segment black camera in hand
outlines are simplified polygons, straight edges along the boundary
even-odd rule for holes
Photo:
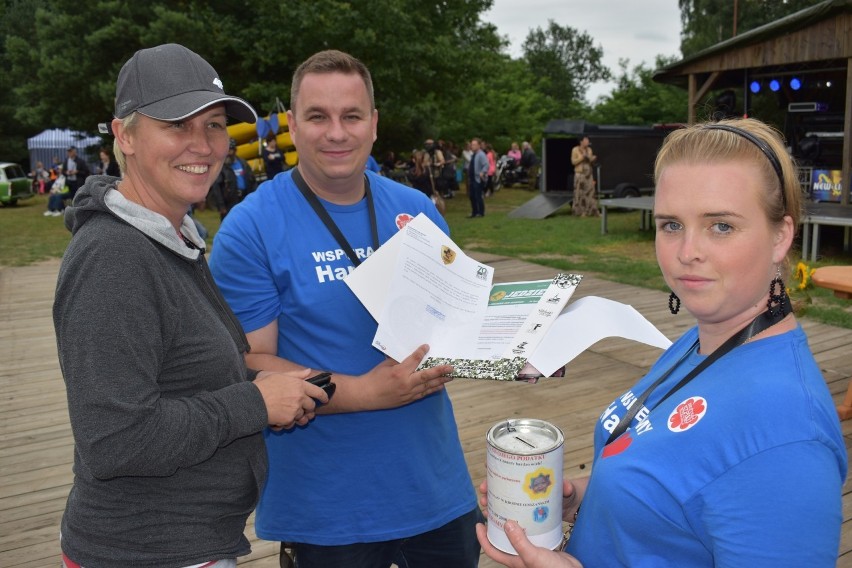
[[[330,381],[332,373],[324,372],[307,379],[308,382],[323,389],[327,395],[329,400],[331,399],[336,389],[336,384]],[[321,402],[314,398],[318,405],[322,404]]]

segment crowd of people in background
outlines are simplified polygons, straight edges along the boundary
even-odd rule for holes
[[[450,141],[430,139],[425,140],[422,148],[413,149],[405,158],[390,150],[381,162],[370,155],[364,169],[413,187],[436,200],[454,199],[463,183],[471,200],[480,198],[470,196],[470,173],[474,152],[471,139],[460,146]],[[262,171],[256,172],[248,162],[237,155],[237,143],[231,138],[228,157],[222,170],[211,187],[206,200],[195,205],[197,209],[212,208],[219,212],[221,219],[263,181],[289,169],[275,137],[271,135],[261,146]],[[76,147],[68,147],[66,160],[54,157],[52,167],[46,168],[40,160],[31,174],[34,192],[49,195],[45,216],[60,216],[90,173],[86,160],[78,156]],[[491,142],[476,139],[488,166],[482,180],[482,197],[489,197],[498,189],[495,185],[499,154]],[[528,169],[538,164],[538,158],[529,141],[511,143],[505,154],[510,159],[508,167]],[[119,167],[108,147],[99,149],[99,160],[94,174],[120,177]],[[485,215],[474,204],[471,218]]]
[[[70,146],[66,152],[66,158],[61,161],[57,155],[53,158],[51,167],[47,169],[42,161],[37,161],[34,169],[30,174],[33,186],[33,191],[38,194],[48,194],[48,204],[43,216],[61,216],[64,210],[70,203],[77,191],[92,173],[89,165],[84,157],[80,156],[75,146]],[[99,159],[94,174],[120,177],[120,172],[118,164],[115,160],[110,149],[106,147],[101,147],[98,153]]]
[[[441,210],[444,200],[454,198],[463,185],[472,205],[471,217],[484,216],[484,206],[478,206],[478,199],[492,196],[502,186],[498,182],[498,164],[502,155],[508,157],[507,169],[529,171],[539,164],[539,158],[529,141],[511,142],[505,153],[501,154],[493,143],[478,138],[478,147],[482,152],[487,166],[481,180],[482,194],[471,195],[470,172],[475,151],[472,147],[474,139],[465,141],[462,146],[448,140],[427,138],[421,147],[401,155],[392,150],[388,151],[381,161],[369,155],[364,169],[417,189],[432,199]],[[256,187],[263,178],[251,180],[248,189],[239,188],[234,192],[228,192],[223,177],[232,178],[231,172],[225,171],[212,188],[207,201],[208,205],[219,210],[222,217]],[[277,174],[289,169],[274,136],[270,136],[261,147],[265,179],[273,179]],[[251,172],[247,166],[244,171]]]
[[[470,197],[470,170],[475,151],[472,147],[475,140],[466,141],[462,147],[450,141],[429,139],[425,140],[422,148],[413,149],[405,160],[393,151],[389,151],[380,165],[377,173],[394,180],[412,186],[430,197],[437,196],[443,199],[452,199],[460,190],[461,184],[465,184],[466,190]],[[477,184],[482,182],[482,197],[491,196],[498,188],[496,184],[497,165],[500,155],[492,143],[475,138],[477,149],[483,152],[486,168],[481,180],[477,173]],[[538,158],[529,142],[524,141],[520,146],[518,142],[512,142],[505,155],[510,158],[509,167],[529,169],[538,164]],[[471,216],[476,217],[484,215],[475,205]],[[478,195],[470,199],[478,200]]]
[[[81,187],[91,172],[85,158],[79,156],[75,146],[70,146],[66,152],[66,157],[63,161],[54,156],[52,167],[48,171],[41,161],[37,162],[35,170],[31,173],[34,189],[39,193],[49,193],[47,210],[44,212],[44,216],[60,216],[68,203],[72,200],[78,188]],[[110,163],[110,151],[105,148],[100,151],[101,165],[98,169],[99,174],[103,168]]]

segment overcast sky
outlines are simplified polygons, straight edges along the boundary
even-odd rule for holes
[[[680,57],[680,13],[677,0],[494,0],[493,7],[481,16],[481,20],[494,24],[500,35],[508,37],[510,44],[509,53],[516,58],[521,56],[521,47],[530,29],[539,28],[546,29],[550,18],[561,26],[587,33],[604,52],[603,62],[616,76],[619,70],[618,63],[620,58],[630,59],[629,69],[643,62],[653,68],[656,55],[663,55]],[[598,83],[592,85],[587,94],[588,100],[592,102],[599,96],[610,92],[614,83]]]

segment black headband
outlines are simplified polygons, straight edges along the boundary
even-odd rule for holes
[[[784,179],[780,162],[777,156],[771,148],[765,142],[749,132],[743,129],[730,125],[718,123],[714,124],[703,125],[703,129],[722,130],[734,133],[744,138],[754,144],[766,157],[772,166],[779,180],[782,199],[782,203],[786,212],[787,203],[786,200]]]

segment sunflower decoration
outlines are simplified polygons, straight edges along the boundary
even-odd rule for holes
[[[807,310],[808,305],[812,304],[813,300],[809,291],[813,286],[811,278],[816,269],[811,269],[808,265],[801,261],[799,261],[796,266],[794,274],[790,281],[787,290],[793,305],[794,311],[797,315],[804,315]]]
[[[795,279],[799,282],[798,289],[803,291],[809,288],[811,283],[811,279],[816,269],[812,269],[802,261],[799,261],[796,268]]]

